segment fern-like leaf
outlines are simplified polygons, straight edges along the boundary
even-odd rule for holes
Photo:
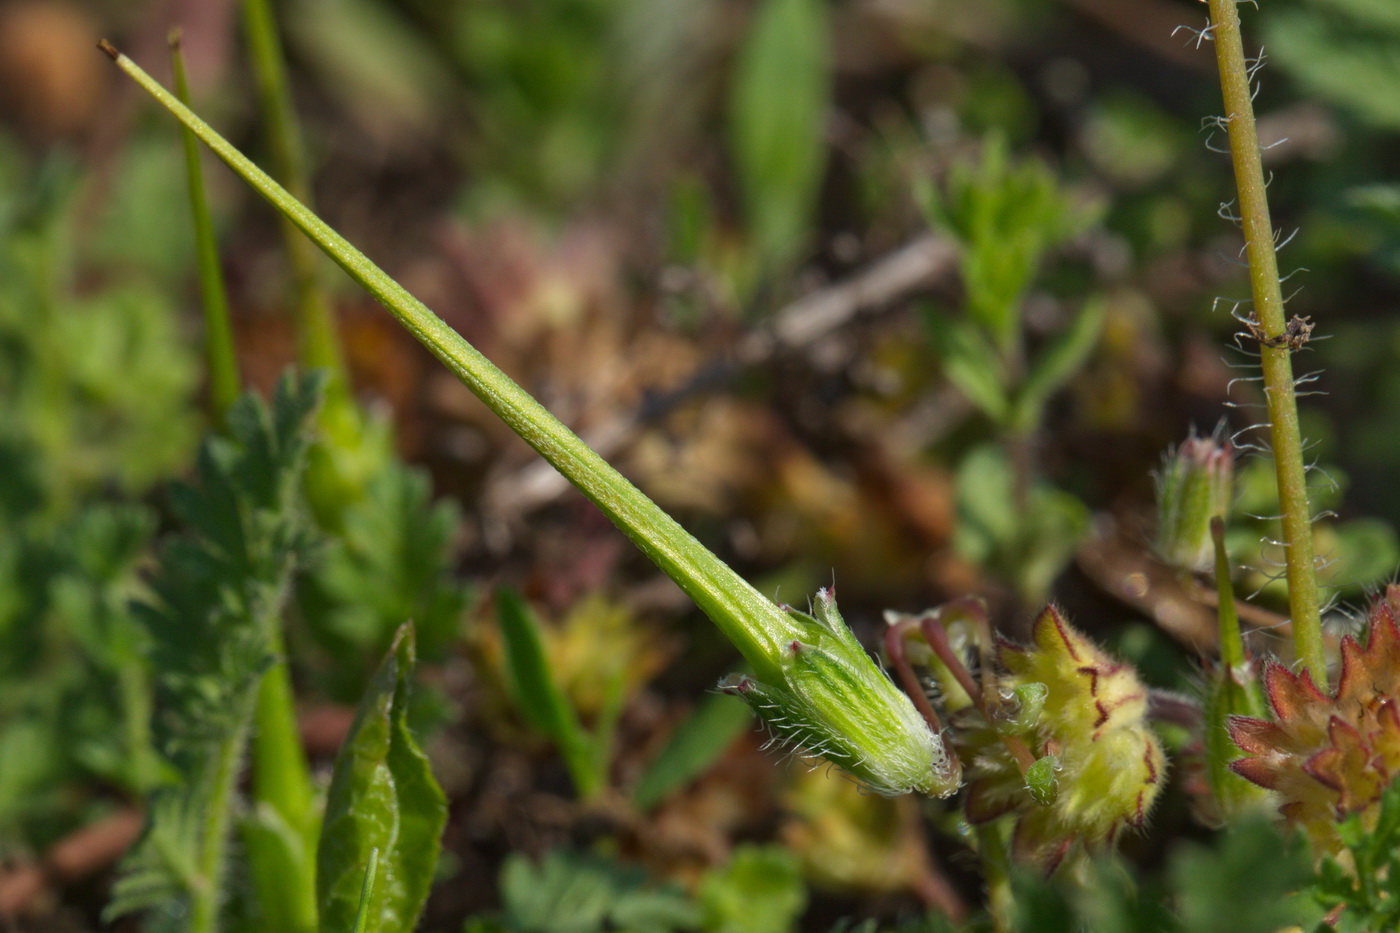
[[[179,782],[156,793],[146,834],[124,865],[106,916],[156,910],[171,918],[217,910],[232,797],[251,722],[259,680],[273,660],[270,646],[292,575],[314,542],[299,491],[307,447],[306,429],[320,396],[322,379],[287,376],[279,384],[271,407],[246,394],[227,412],[226,435],[208,438],[199,453],[195,482],[172,488],[170,502],[185,531],[162,550],[160,568],[151,582],[152,600],[136,608],[150,635],[158,683],[157,735],[161,750],[179,776]]]

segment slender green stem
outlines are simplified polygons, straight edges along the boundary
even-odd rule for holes
[[[151,670],[144,663],[134,662],[121,665],[118,672],[118,688],[122,704],[124,742],[139,790],[143,794],[152,790],[160,781],[159,764],[154,751],[155,745],[151,728],[153,711]]]
[[[1282,515],[1286,569],[1295,653],[1319,687],[1327,683],[1311,522],[1287,326],[1252,102],[1250,80],[1245,60],[1236,0],[1209,0],[1210,19],[1226,113],[1225,118],[1239,199],[1240,214],[1249,264],[1254,313],[1259,331],[1261,360]]]
[[[227,296],[211,217],[205,193],[197,137],[186,128],[182,133],[193,222],[199,281],[205,321],[205,345],[210,384],[210,399],[216,423],[222,423],[225,414],[240,392],[240,380],[232,333]],[[190,97],[181,45],[181,32],[177,29],[171,32],[169,41],[176,92],[180,100],[188,106]]]
[[[595,504],[706,613],[748,660],[759,680],[781,681],[780,659],[785,646],[802,637],[803,629],[708,550],[456,332],[219,135],[123,54],[104,42],[103,48],[125,71],[306,234],[341,267],[379,301],[477,397]]]
[[[236,718],[240,725],[219,746],[211,765],[209,804],[205,814],[197,865],[197,883],[191,895],[190,920],[190,933],[214,933],[218,930],[225,878],[231,809],[241,761],[247,739],[247,709],[244,705],[244,714]]]
[[[252,742],[252,798],[255,804],[271,808],[294,836],[303,857],[277,871],[254,871],[252,877],[257,894],[264,905],[277,904],[277,920],[286,933],[314,933],[317,926],[317,905],[314,872],[315,833],[319,829],[311,771],[298,730],[292,686],[280,622],[276,617],[268,622],[269,652],[276,659],[263,676],[257,692]],[[248,842],[251,857],[257,858],[256,842]]]
[[[310,771],[297,726],[292,688],[280,626],[275,624],[270,627],[270,651],[277,660],[264,676],[260,685],[255,719],[256,729],[253,741],[253,760],[252,771],[254,800],[272,805],[290,826],[299,828],[304,825],[312,809],[314,797],[310,777]]]
[[[1014,930],[1015,914],[1015,904],[1011,881],[1009,823],[1003,819],[979,825],[975,828],[979,858],[987,893],[988,910],[994,929],[999,933],[1010,933]]]
[[[1245,652],[1241,635],[1225,540],[1225,525],[1222,517],[1214,516],[1209,523],[1214,546],[1220,649],[1220,669],[1212,675],[1206,691],[1202,725],[1203,747],[1206,776],[1214,795],[1218,818],[1227,821],[1267,799],[1263,789],[1247,781],[1230,769],[1230,763],[1240,758],[1240,750],[1229,734],[1228,722],[1231,716],[1266,717],[1264,696],[1254,669]]]
[[[261,110],[264,117],[273,174],[300,203],[312,203],[304,150],[287,79],[283,49],[269,0],[242,0],[243,22]],[[335,326],[335,322],[320,281],[314,248],[284,219],[285,246],[292,269],[296,292],[301,360],[305,368],[324,368],[332,374],[327,390],[329,396],[349,392],[346,370]]]
[[[1240,629],[1227,552],[1225,546],[1225,528],[1223,520],[1219,515],[1211,518],[1210,528],[1214,544],[1216,583],[1218,604],[1217,609],[1219,627],[1219,647],[1222,665],[1228,673],[1243,667],[1246,659]]]

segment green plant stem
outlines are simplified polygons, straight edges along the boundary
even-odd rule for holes
[[[236,718],[240,724],[219,746],[211,766],[209,804],[204,820],[199,848],[196,883],[191,894],[189,933],[217,933],[226,869],[226,860],[233,797],[239,774],[239,767],[247,740],[249,716],[245,705],[243,714]]]
[[[311,816],[314,800],[309,765],[300,738],[295,712],[294,698],[280,625],[275,622],[270,627],[270,651],[277,660],[266,672],[259,687],[255,719],[256,729],[253,740],[253,759],[252,772],[254,801],[270,804],[291,827],[303,831]]]
[[[1242,668],[1246,661],[1231,578],[1228,556],[1225,546],[1225,528],[1223,518],[1216,516],[1209,521],[1214,547],[1216,582],[1218,604],[1217,609],[1219,628],[1219,648],[1222,665],[1228,673]]]
[[[314,871],[314,853],[319,824],[311,773],[298,728],[290,674],[279,618],[268,621],[269,651],[276,659],[263,676],[257,691],[252,741],[251,794],[254,805],[272,810],[294,839],[290,844],[298,847],[291,863],[267,861],[275,870],[252,871],[253,886],[263,906],[278,904],[276,918],[285,933],[314,933],[317,927],[317,907]],[[246,842],[250,856],[256,860],[260,854],[256,846],[265,843],[263,836]]]
[[[1290,350],[1284,340],[1286,320],[1265,185],[1236,0],[1209,0],[1212,35],[1216,52],[1250,274],[1254,313],[1261,329],[1260,351],[1283,525],[1290,614],[1296,656],[1321,688],[1327,684],[1311,523]]]
[[[1014,930],[1015,914],[1015,905],[1011,879],[1009,825],[1006,820],[995,820],[976,827],[977,847],[987,894],[988,911],[994,928],[998,933],[1010,933]]]
[[[160,781],[159,762],[154,752],[155,744],[152,732],[152,678],[149,666],[142,663],[125,663],[118,670],[117,681],[121,702],[123,727],[126,751],[139,791],[144,794],[152,790]]]
[[[105,42],[101,46],[123,70],[204,141],[224,161],[312,239],[318,246],[374,297],[488,407],[596,505],[671,579],[694,601],[744,655],[759,679],[780,683],[782,650],[804,632],[781,608],[762,595],[702,545],[564,425],[450,327],[237,150],[125,56]]]
[[[232,333],[227,296],[211,217],[205,193],[197,137],[186,128],[182,133],[195,240],[198,274],[205,321],[205,345],[210,385],[210,401],[216,423],[222,424],[226,412],[237,398],[240,390],[240,380]],[[181,44],[181,32],[177,29],[171,32],[169,41],[176,94],[183,103],[189,104],[190,96]]]
[[[243,21],[261,112],[264,118],[273,173],[298,202],[312,203],[304,151],[287,80],[283,50],[269,0],[242,0]],[[328,405],[337,394],[348,396],[348,378],[333,316],[320,281],[314,249],[284,217],[283,225],[286,251],[291,265],[295,286],[301,361],[307,369],[322,368],[330,372],[331,380],[327,387]]]

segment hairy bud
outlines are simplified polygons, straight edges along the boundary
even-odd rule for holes
[[[971,743],[958,751],[969,763],[968,817],[978,823],[1010,812],[1017,815],[1014,847],[1019,855],[1053,870],[1075,841],[1091,847],[1111,844],[1124,829],[1141,827],[1161,788],[1165,767],[1164,751],[1146,721],[1147,691],[1131,667],[1110,657],[1076,629],[1053,607],[1047,607],[1034,623],[1030,647],[1003,643],[998,657],[1005,672],[1000,683],[1002,696],[1023,697],[1028,709],[1040,707],[1034,716],[1024,714],[1005,721],[1023,725],[1021,735],[1036,760],[1023,773],[996,734],[1007,735],[1007,726],[966,733]]]
[[[733,675],[720,684],[720,689],[745,699],[777,739],[803,754],[823,757],[842,768],[872,791],[889,796],[915,792],[944,798],[955,791],[961,780],[956,760],[949,756],[940,737],[929,728],[912,703],[876,665],[854,637],[837,610],[833,593],[824,589],[817,593],[812,615],[788,610],[804,634],[788,643],[778,660],[781,682],[765,683],[748,676]]]
[[[1183,570],[1206,571],[1213,565],[1214,552],[1209,523],[1214,516],[1228,516],[1233,493],[1233,447],[1218,434],[1203,438],[1193,435],[1166,457],[1161,473],[1157,476],[1158,522],[1155,550],[1164,561]]]

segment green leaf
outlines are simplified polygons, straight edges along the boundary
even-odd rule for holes
[[[335,696],[354,701],[404,619],[414,620],[419,654],[426,660],[442,659],[458,636],[470,592],[453,574],[455,532],[459,523],[459,511],[450,501],[433,501],[430,479],[425,471],[391,460],[366,483],[363,497],[342,505],[339,526],[296,596],[303,616],[316,641],[335,659],[334,669],[327,676],[329,689]]]
[[[413,628],[408,622],[400,630],[384,662],[361,703],[351,730],[338,755],[327,799],[326,812],[317,855],[317,881],[321,931],[339,933],[355,927],[367,866],[374,848],[380,852],[377,876],[367,913],[366,933],[405,933],[412,930],[427,898],[440,850],[440,837],[446,821],[446,798],[433,776],[427,759],[410,733],[407,721],[410,680],[415,665]]]
[[[1187,841],[1178,846],[1171,857],[1170,874],[1176,894],[1181,929],[1197,933],[1272,933],[1301,921],[1299,900],[1291,896],[1309,878],[1308,862],[1298,838],[1286,839],[1274,821],[1261,815],[1234,822],[1213,850]],[[1248,904],[1240,904],[1241,892],[1248,892]]]
[[[580,723],[576,714],[550,670],[538,621],[517,592],[506,586],[497,590],[496,602],[506,661],[507,689],[528,722],[555,742],[564,758],[580,796],[591,797],[601,789],[605,777],[606,757],[600,762],[597,747]]]
[[[155,907],[188,913],[187,927],[199,933],[215,930],[225,901],[227,835],[259,683],[274,658],[273,642],[293,570],[311,543],[302,512],[299,491],[307,444],[306,427],[320,397],[320,379],[289,376],[280,381],[270,408],[249,393],[228,410],[227,433],[207,439],[197,461],[198,483],[172,488],[171,507],[187,530],[163,549],[159,571],[150,583],[151,601],[136,607],[151,637],[151,654],[158,677],[162,713],[155,719],[162,751],[178,774],[178,784],[158,796],[146,835],[123,866],[122,893],[107,913]]]
[[[481,930],[507,929],[519,933],[603,933],[614,929],[638,933],[664,933],[696,927],[697,910],[677,888],[650,884],[645,874],[634,868],[595,856],[556,850],[547,853],[537,866],[519,852],[508,856],[500,880],[503,915],[495,925],[489,919],[474,926]]]
[[[798,859],[794,853],[780,846],[745,845],[737,848],[727,865],[707,874],[699,885],[698,896],[703,913],[703,928],[709,933],[785,933],[793,928],[806,905],[807,895]]]
[[[736,65],[730,107],[730,140],[747,209],[750,230],[761,253],[772,264],[789,262],[800,247],[812,217],[826,157],[823,125],[830,94],[830,85],[824,0],[764,0],[758,9]]]
[[[1005,424],[1010,414],[1010,404],[1005,387],[1005,368],[996,350],[973,322],[955,318],[931,308],[926,311],[925,321],[937,355],[947,378],[974,404],[996,424]]]
[[[1092,299],[1082,305],[1069,327],[1049,344],[1034,361],[1027,376],[1018,393],[1011,418],[1013,429],[1028,432],[1038,424],[1045,404],[1079,370],[1098,343],[1105,316],[1105,309],[1102,300]]]
[[[723,694],[711,694],[700,703],[691,715],[678,726],[667,743],[643,773],[633,789],[633,803],[640,810],[650,809],[697,776],[703,773],[751,726],[752,714],[748,706],[740,699]]]

